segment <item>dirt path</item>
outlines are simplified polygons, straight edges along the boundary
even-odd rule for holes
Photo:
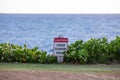
[[[37,70],[39,71],[35,70],[0,70],[0,80],[120,80],[120,74],[106,73],[89,73],[73,72],[67,72],[59,71],[61,72],[55,71],[43,71]]]

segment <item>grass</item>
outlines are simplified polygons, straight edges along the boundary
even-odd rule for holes
[[[107,72],[120,73],[120,65],[80,65],[76,64],[78,65],[72,64],[36,64],[22,63],[0,63],[0,70],[42,70],[57,71],[64,71],[69,72],[67,71],[76,72]]]

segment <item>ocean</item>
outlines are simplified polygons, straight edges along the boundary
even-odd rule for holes
[[[4,43],[7,42],[17,44],[22,46],[25,42],[29,48],[34,48],[32,47],[38,46],[40,50],[43,50],[49,52],[47,53],[52,53],[53,49],[53,41],[54,37],[58,37],[60,35],[69,39],[69,44],[70,44],[78,40],[82,40],[86,41],[90,39],[91,38],[100,38],[105,37],[109,39],[107,40],[111,40],[113,39],[117,36],[120,36],[120,14],[0,14],[0,43]]]

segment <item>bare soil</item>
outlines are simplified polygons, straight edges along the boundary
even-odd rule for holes
[[[41,70],[43,71],[39,70],[0,70],[0,80],[120,80],[120,74],[116,73],[91,73],[83,72],[85,73],[81,72],[70,72],[58,71],[60,72],[56,71],[45,71]]]

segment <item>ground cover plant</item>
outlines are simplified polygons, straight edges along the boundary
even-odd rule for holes
[[[92,38],[89,40],[85,42],[82,40],[76,41],[76,42],[69,45],[68,48],[68,52],[67,50],[64,54],[64,60],[65,62],[76,63],[84,64],[89,63],[87,64],[93,63],[91,64],[96,63],[104,63],[108,64],[113,63],[120,63],[120,36],[116,36],[116,38],[114,40],[110,41],[107,40],[107,38],[95,39],[97,38]]]
[[[116,38],[114,40],[108,41],[107,38],[99,38],[101,39],[96,38],[92,38],[89,40],[85,42],[82,40],[77,41],[73,43],[68,46],[68,50],[64,52],[64,63],[70,63],[87,64],[100,64],[98,63],[107,64],[116,63],[120,63],[120,36],[116,36]],[[48,55],[46,51],[39,50],[38,47],[31,48],[33,49],[28,48],[26,44],[23,45],[25,46],[21,46],[9,43],[1,43],[0,46],[0,62],[11,62],[28,63],[57,63],[57,58],[53,55]]]

